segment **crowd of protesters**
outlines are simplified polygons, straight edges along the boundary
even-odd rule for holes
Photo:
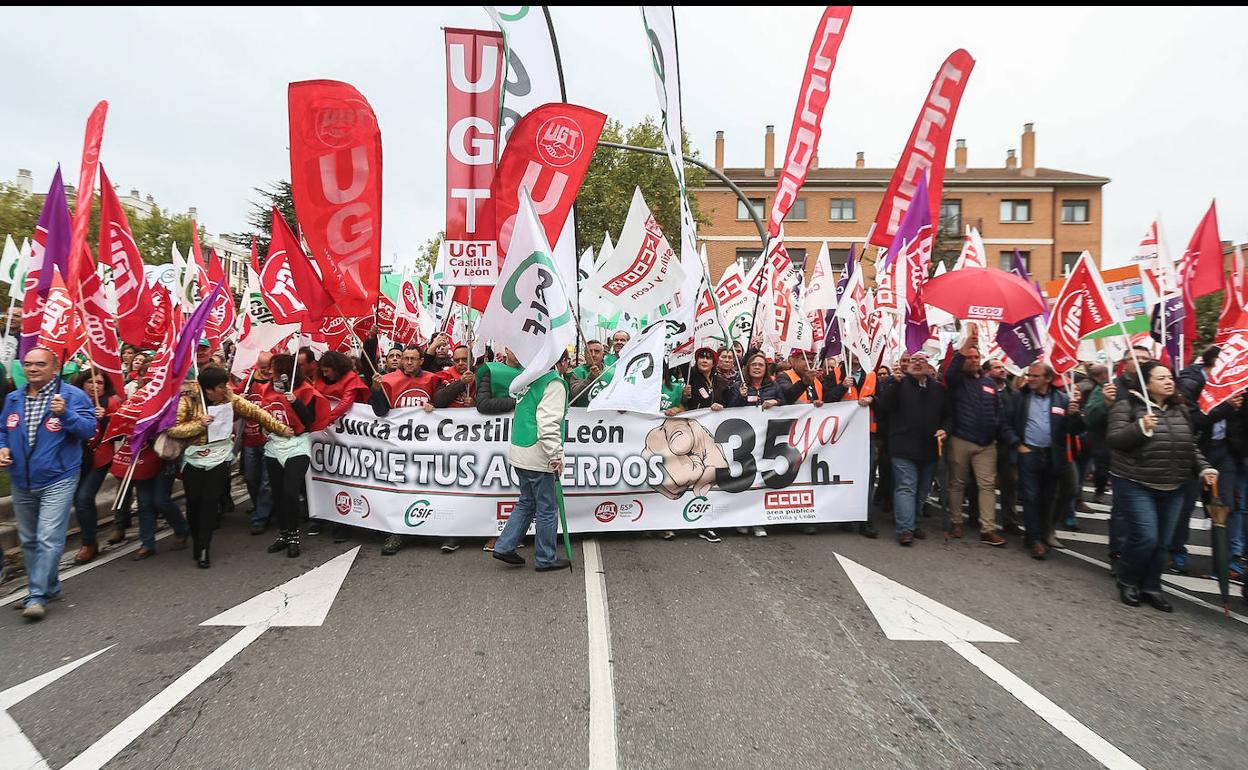
[[[872,371],[837,363],[815,366],[802,350],[777,359],[739,345],[697,349],[690,365],[664,369],[660,409],[665,413],[853,401],[870,410],[870,503],[862,522],[840,527],[876,539],[878,518],[891,511],[897,543],[906,548],[927,537],[925,518],[947,538],[962,538],[969,527],[984,545],[1001,548],[1014,536],[1034,559],[1043,559],[1058,542],[1057,526],[1078,529],[1076,514],[1089,511],[1081,490],[1088,479],[1100,504],[1112,479],[1110,554],[1123,603],[1171,610],[1159,586],[1163,570],[1186,573],[1189,518],[1204,494],[1202,484],[1218,480],[1235,502],[1229,523],[1233,579],[1244,580],[1245,514],[1248,503],[1248,413],[1238,397],[1205,414],[1194,408],[1218,348],[1176,376],[1140,346],[1123,359],[1116,379],[1105,365],[1081,364],[1068,382],[1043,363],[1032,364],[1021,377],[1011,377],[1000,360],[981,360],[973,326],[964,344],[936,369],[925,354],[903,355],[897,365]],[[154,443],[135,450],[125,439],[103,440],[111,416],[145,383],[152,352],[127,349],[123,355],[125,393],[115,393],[108,377],[86,369],[67,382],[53,352],[36,347],[21,361],[27,385],[7,395],[0,434],[0,466],[8,470],[30,588],[20,607],[34,621],[61,595],[57,571],[72,508],[82,541],[74,562],[85,565],[100,554],[97,497],[108,475],[124,480],[125,496],[116,501],[108,545],[124,542],[135,510],[140,544],[131,559],[155,557],[158,518],[172,528],[171,551],[188,548],[199,568],[211,568],[212,537],[223,511],[234,510],[229,485],[237,467],[250,497],[250,534],[277,530],[268,552],[299,556],[302,536],[320,535],[322,523],[308,518],[305,485],[312,433],[326,428],[355,404],[367,405],[380,417],[395,408],[472,408],[493,416],[517,409],[508,387],[521,369],[509,350],[483,361],[440,334],[426,347],[412,345],[380,351],[371,337],[359,356],[301,348],[296,356],[262,353],[244,379],[229,375],[231,348],[215,354],[203,340],[177,406],[177,422]],[[585,343],[576,365],[561,365],[571,406],[584,407],[610,380],[629,333],[619,330],[606,342]],[[404,536],[388,534],[380,552],[392,556],[404,546]],[[338,523],[330,534],[337,543],[354,537],[352,527]],[[186,515],[174,499],[174,481],[182,478]],[[440,548],[449,554],[461,546],[456,538],[444,538]],[[764,526],[738,529],[739,533],[767,536]],[[719,543],[717,532],[702,529],[697,536]]]

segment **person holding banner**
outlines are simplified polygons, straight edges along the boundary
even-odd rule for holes
[[[695,351],[695,366],[684,389],[684,409],[689,410],[707,408],[716,411],[723,409],[724,394],[715,384],[715,369],[717,365],[717,356],[713,348],[703,347]]]
[[[765,410],[783,404],[783,395],[779,387],[768,374],[768,363],[764,352],[756,350],[747,353],[745,358],[744,379],[737,389],[728,391],[726,395],[726,407],[732,408],[751,407],[760,407]],[[761,526],[753,526],[748,529],[756,537],[767,537],[767,530]],[[738,527],[737,531],[743,535],[746,531],[746,527]]]
[[[516,409],[516,399],[511,396],[509,391],[510,383],[522,372],[518,360],[510,349],[505,349],[503,362],[491,361],[485,363],[477,369],[476,378],[477,409],[482,414],[491,415],[511,413]]]
[[[98,554],[97,530],[98,514],[96,497],[112,463],[116,442],[100,440],[107,428],[109,416],[119,408],[121,401],[114,392],[111,382],[102,372],[88,371],[75,378],[74,384],[83,389],[96,405],[94,410],[98,428],[93,438],[87,443],[81,475],[74,499],[74,512],[80,528],[80,548],[74,559],[74,564],[79,565],[91,562]]]
[[[433,404],[435,408],[463,408],[472,407],[475,403],[475,376],[471,367],[471,351],[467,345],[458,345],[453,349],[451,366],[438,374],[443,382],[434,395]]]
[[[222,368],[206,367],[197,376],[198,392],[184,390],[178,403],[177,423],[166,432],[170,437],[189,442],[183,455],[182,477],[186,495],[187,516],[191,529],[193,557],[201,568],[209,568],[211,539],[219,519],[221,498],[228,492],[233,451],[233,424],[236,417],[257,422],[265,429],[280,436],[290,436],[290,429],[250,402],[229,390],[229,373]]]
[[[82,463],[84,443],[95,434],[96,423],[92,401],[80,388],[64,383],[58,375],[60,363],[56,354],[46,347],[34,347],[22,360],[27,386],[5,396],[0,429],[0,467],[8,468],[12,487],[12,502],[28,577],[28,594],[22,602],[24,618],[35,622],[45,617],[45,605],[60,598],[59,563],[67,532],[68,518]]]
[[[540,572],[567,569],[572,565],[566,558],[558,557],[556,549],[559,514],[556,492],[557,479],[562,475],[564,459],[564,429],[569,403],[569,387],[558,370],[569,359],[566,350],[556,367],[534,381],[517,401],[511,436],[510,461],[519,478],[520,496],[494,548],[493,558],[513,566],[525,565],[525,559],[515,552],[530,525],[536,518],[534,567]]]
[[[1116,511],[1121,514],[1124,537],[1123,552],[1116,569],[1120,600],[1131,607],[1144,602],[1166,613],[1174,610],[1162,593],[1161,575],[1166,563],[1166,548],[1177,525],[1184,499],[1184,487],[1194,475],[1211,485],[1219,477],[1200,451],[1186,404],[1177,396],[1173,375],[1165,365],[1152,360],[1139,366],[1147,389],[1119,395],[1110,411],[1107,438],[1111,451],[1111,480]]]

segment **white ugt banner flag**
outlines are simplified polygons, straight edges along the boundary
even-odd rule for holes
[[[632,337],[619,354],[610,383],[592,398],[587,407],[588,411],[622,410],[654,415],[659,414],[665,345],[668,323],[663,320],[650,325],[639,334]]]
[[[576,331],[572,308],[573,297],[569,287],[575,285],[575,274],[563,275],[557,267],[527,189],[522,187],[518,214],[512,242],[498,281],[480,321],[474,354],[483,354],[486,341],[504,345],[511,349],[523,368],[510,385],[510,394],[518,397],[529,384],[550,370],[576,338]]]
[[[615,308],[637,316],[645,315],[671,301],[682,286],[685,274],[680,262],[647,205],[638,186],[634,192],[629,211],[618,242],[609,258],[599,265],[601,296]]]

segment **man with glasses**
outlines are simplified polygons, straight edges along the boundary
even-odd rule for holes
[[[23,616],[32,622],[43,619],[47,603],[61,598],[58,568],[65,542],[69,514],[79,476],[85,442],[94,436],[96,429],[95,407],[84,391],[63,382],[59,376],[60,366],[57,356],[48,348],[36,347],[27,353],[22,363],[28,385],[7,395],[0,418],[0,467],[8,467],[12,486],[12,500],[29,581],[28,594],[22,604]]]

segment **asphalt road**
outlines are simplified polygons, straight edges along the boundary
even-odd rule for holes
[[[414,543],[394,557],[380,557],[380,535],[336,545],[326,536],[307,538],[300,559],[263,553],[268,537],[250,537],[239,513],[219,531],[211,571],[198,570],[187,552],[167,552],[139,564],[122,557],[65,580],[66,601],[53,604],[45,622],[26,624],[17,612],[0,611],[0,702],[2,691],[109,645],[114,647],[7,711],[52,768],[62,767],[238,631],[199,623],[362,545],[321,627],[270,628],[114,757],[108,768],[236,768],[589,767],[591,744],[623,768],[877,767],[882,768],[1095,768],[1102,764],[941,641],[890,641],[836,557],[836,553],[1013,638],[1017,642],[974,645],[1140,766],[1152,768],[1242,768],[1248,765],[1248,618],[1223,617],[1199,590],[1168,614],[1120,605],[1105,569],[1063,552],[1036,563],[1017,544],[1001,549],[931,537],[908,549],[830,528],[812,537],[776,528],[768,539],[729,535],[714,545],[687,534],[672,542],[632,536],[600,540],[610,637],[608,654],[587,643],[587,589],[580,544],[576,573],[506,569],[473,544],[448,555],[432,541]],[[610,689],[590,691],[592,666],[610,666]],[[1102,561],[1104,545],[1070,541],[1071,550]],[[612,717],[591,729],[591,700]],[[1103,520],[1080,520],[1088,537],[1104,531]],[[1207,532],[1196,530],[1193,544],[1207,543]]]

